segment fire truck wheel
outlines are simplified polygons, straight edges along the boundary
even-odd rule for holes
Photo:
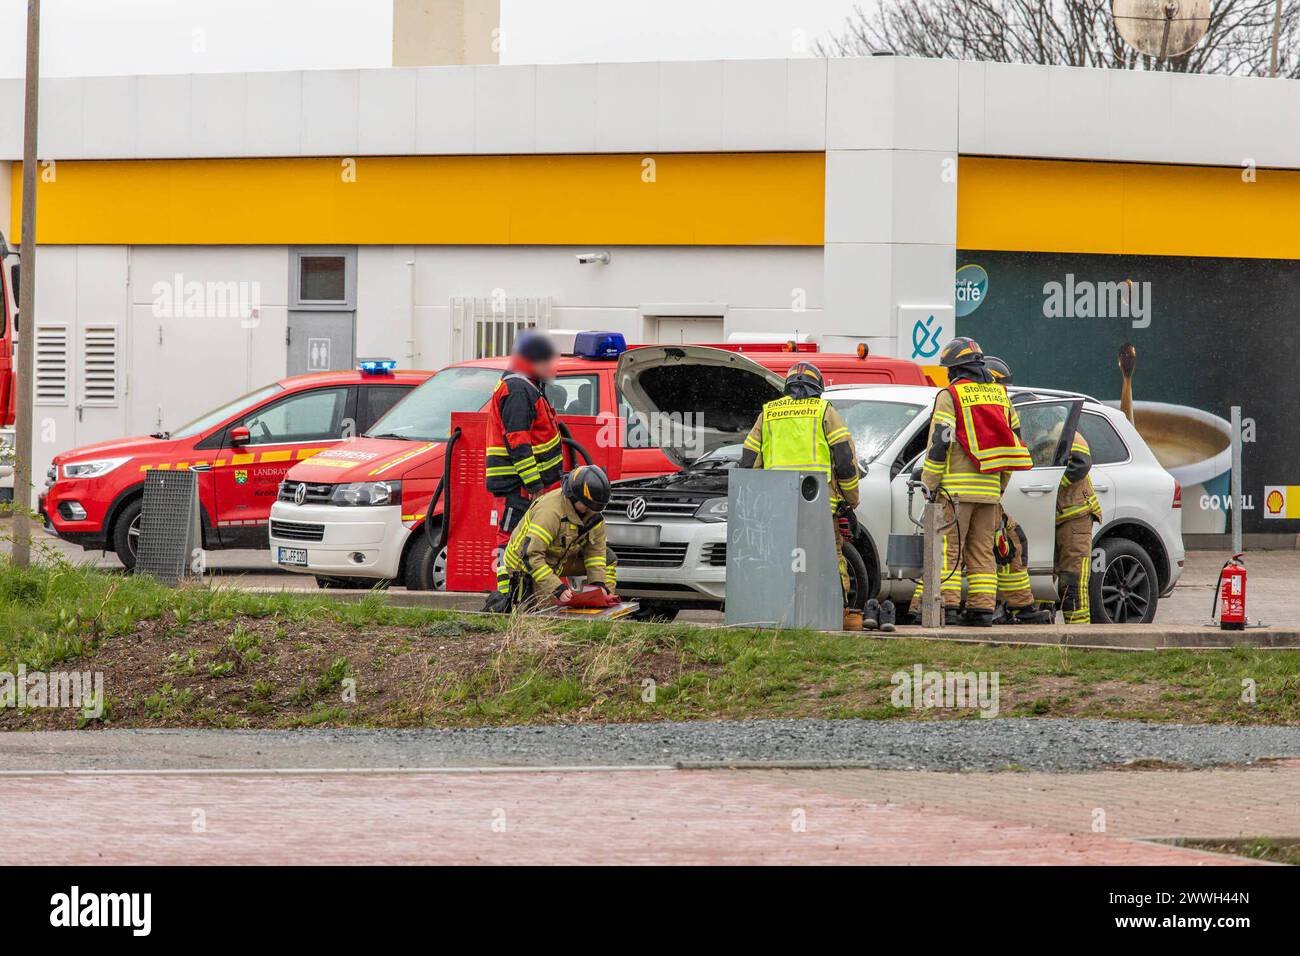
[[[124,506],[118,515],[113,528],[113,542],[116,555],[127,571],[133,571],[135,566],[140,532],[142,499],[138,498]]]
[[[444,547],[435,558],[432,553],[432,549],[427,536],[422,529],[417,532],[418,536],[407,554],[404,583],[408,590],[446,590],[447,551]]]
[[[1094,564],[1089,583],[1089,602],[1092,623],[1149,624],[1155,618],[1159,594],[1158,578],[1154,563],[1144,548],[1131,540],[1120,537],[1109,537],[1094,545],[1093,558]]]

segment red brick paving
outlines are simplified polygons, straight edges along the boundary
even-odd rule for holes
[[[19,838],[46,864],[128,863],[233,864],[492,863],[1109,864],[1230,864],[1242,861],[1103,834],[1061,832],[1042,826],[970,813],[868,801],[787,776],[778,781],[753,772],[703,771],[235,776],[17,776],[0,778],[0,839]]]

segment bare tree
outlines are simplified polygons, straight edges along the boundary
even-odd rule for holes
[[[1160,62],[1133,50],[1123,41],[1113,22],[1110,0],[881,0],[869,13],[857,6],[839,34],[817,44],[816,51],[821,56],[854,56],[886,51],[898,54],[952,59],[1261,76],[1268,76],[1276,0],[1212,0],[1209,26],[1205,37],[1189,52]],[[1283,0],[1277,75],[1300,78],[1300,0]]]

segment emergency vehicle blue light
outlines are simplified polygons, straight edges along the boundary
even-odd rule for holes
[[[366,358],[358,360],[358,370],[364,375],[384,375],[391,374],[396,367],[396,361],[388,358]]]
[[[615,359],[628,349],[623,333],[612,332],[588,331],[578,333],[574,340],[574,355],[592,359]]]

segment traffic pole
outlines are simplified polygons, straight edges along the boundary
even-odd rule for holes
[[[40,0],[28,0],[26,52],[25,97],[19,312],[20,328],[14,328],[19,343],[16,366],[16,398],[13,542],[12,559],[17,566],[26,567],[30,564],[31,535],[33,388],[35,321],[34,307],[35,291],[34,273],[36,246],[37,134],[39,74],[39,32]]]

